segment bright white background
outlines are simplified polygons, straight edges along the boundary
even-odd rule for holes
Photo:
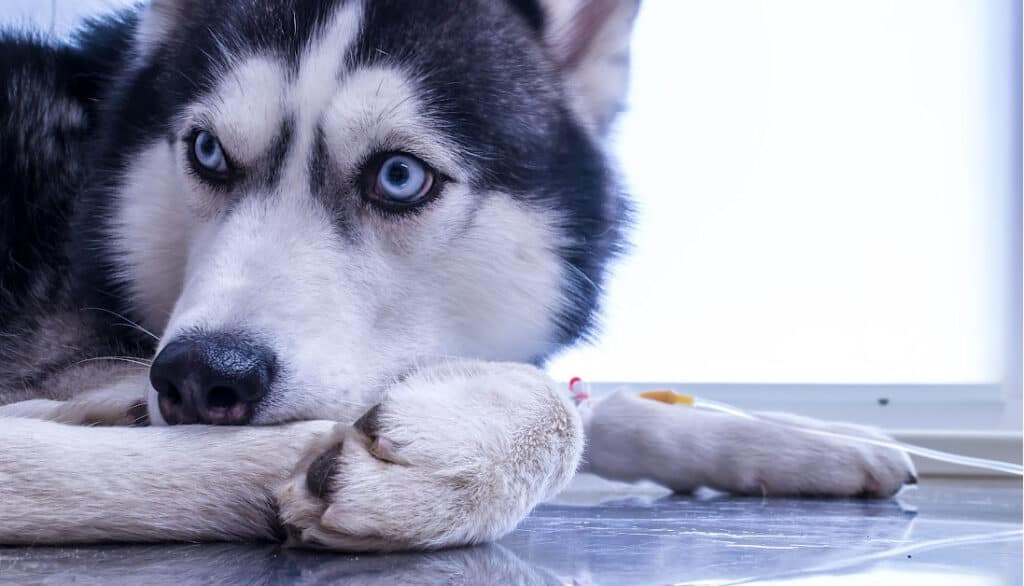
[[[635,36],[635,74],[630,113],[621,125],[618,150],[639,208],[634,255],[621,264],[609,294],[603,338],[595,348],[578,350],[551,365],[562,379],[576,373],[594,380],[861,383],[997,383],[1020,365],[1009,358],[1012,323],[1019,337],[1019,291],[1010,286],[1015,262],[1019,284],[1019,241],[1013,242],[1013,222],[1019,227],[1019,152],[1013,146],[1020,133],[1017,48],[1012,44],[1021,16],[1011,14],[1012,2],[1000,0],[655,0],[645,3]]]
[[[636,32],[634,89],[617,137],[618,152],[638,209],[633,253],[618,266],[608,299],[599,345],[569,352],[550,366],[558,378],[582,375],[592,380],[853,383],[999,383],[1019,367],[1019,190],[1019,68],[1013,34],[1021,19],[1008,0],[646,0]],[[1,19],[32,21],[64,32],[83,14],[125,2],[59,0],[53,21],[46,0],[4,0]]]

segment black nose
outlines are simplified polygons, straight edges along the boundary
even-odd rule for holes
[[[239,334],[218,333],[214,334],[184,336],[168,344],[159,354],[151,367],[150,376],[151,383],[159,395],[159,408],[164,419],[169,425],[201,423],[219,425],[245,425],[251,420],[255,407],[268,391],[274,375],[276,359],[272,351]]]

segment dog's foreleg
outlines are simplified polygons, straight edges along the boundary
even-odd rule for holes
[[[914,468],[908,456],[899,450],[807,433],[800,429],[819,429],[853,436],[885,438],[879,431],[859,426],[824,422],[781,414],[762,414],[762,419],[751,420],[711,411],[663,404],[623,391],[595,403],[584,418],[588,442],[584,470],[612,479],[629,481],[650,480],[680,492],[689,492],[702,486],[737,494],[775,496],[887,497],[897,492],[904,484],[917,482]]]
[[[225,428],[197,427],[124,429],[79,427],[25,419],[0,419],[0,545],[47,545],[72,543],[255,540],[279,538],[282,532],[272,491],[284,483],[297,463],[317,440],[335,427],[333,423],[313,422],[268,428]]]

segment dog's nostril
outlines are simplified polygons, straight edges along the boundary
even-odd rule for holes
[[[180,405],[182,402],[182,396],[179,390],[175,384],[169,380],[165,379],[161,377],[151,376],[151,382],[154,388],[157,392],[162,400],[174,405]]]
[[[216,386],[209,390],[207,396],[207,403],[208,407],[225,409],[229,408],[240,402],[237,392],[231,388],[223,386]]]
[[[166,384],[163,388],[157,391],[161,397],[173,405],[180,405],[182,402],[182,397],[177,388],[171,384]]]

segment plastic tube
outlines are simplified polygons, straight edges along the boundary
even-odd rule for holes
[[[981,469],[996,471],[1018,476],[1024,476],[1024,467],[1008,462],[972,457],[949,453],[901,442],[870,437],[857,436],[789,424],[758,416],[730,405],[701,398],[680,395],[689,399],[689,403],[695,408],[710,410],[729,415],[796,430],[810,434],[853,442],[896,449],[925,458]]]

